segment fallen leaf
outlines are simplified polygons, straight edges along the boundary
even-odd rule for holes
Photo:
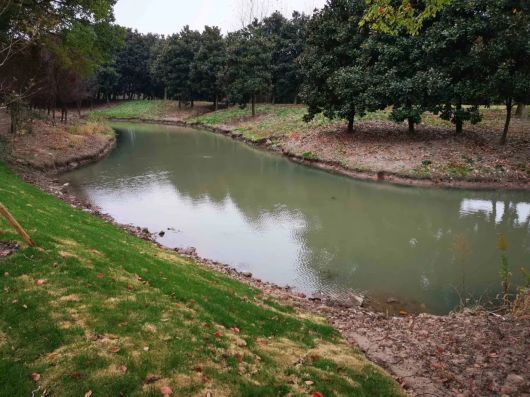
[[[72,378],[77,380],[81,379],[81,374],[79,372],[75,372],[71,374],[71,376]]]
[[[400,310],[399,313],[400,315],[404,316],[408,315],[408,312],[404,310]]]
[[[32,373],[32,380],[36,382],[38,382],[40,380],[41,376],[40,374],[35,372],[36,373]]]
[[[154,383],[161,379],[161,377],[156,375],[149,375],[145,380],[145,382],[143,383],[150,384]]]
[[[41,279],[39,279],[36,281],[36,285],[41,286],[45,284],[45,280]]]
[[[106,276],[104,274],[100,273],[96,275],[96,278],[101,279],[102,279]]]
[[[149,350],[149,346],[148,348],[147,346],[142,349],[146,352],[150,351]]]
[[[240,353],[236,353],[236,355],[235,356],[238,362],[238,363],[242,363],[243,361],[243,357]]]
[[[240,329],[236,327],[235,327],[231,328],[231,329],[233,333],[238,334],[240,333]]]
[[[309,386],[314,385],[314,382],[310,380],[306,381],[305,380],[305,384]]]
[[[127,373],[128,369],[125,365],[121,365],[119,368],[120,372],[124,373],[123,374]]]
[[[222,335],[221,331],[218,331],[213,335],[218,338],[222,337]]]
[[[198,373],[202,373],[203,370],[202,367],[196,367],[195,366],[194,371]]]
[[[90,390],[86,392],[84,396],[85,397],[91,397],[93,393],[92,390]]]
[[[113,353],[118,353],[120,350],[120,348],[118,347],[114,347],[109,350]]]
[[[171,396],[173,393],[171,388],[167,386],[164,386],[160,388],[160,391],[164,397]]]
[[[313,392],[312,395],[312,397],[324,397],[324,395],[320,392]]]

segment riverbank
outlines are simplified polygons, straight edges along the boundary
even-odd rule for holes
[[[57,173],[76,168],[89,163],[97,161],[104,157],[114,148],[116,141],[114,132],[105,122],[91,121],[86,121],[74,118],[68,123],[54,122],[46,118],[33,120],[28,129],[13,137],[9,132],[6,113],[0,113],[0,141],[5,142],[6,150],[4,154],[6,161],[38,170]]]
[[[447,187],[477,189],[530,189],[530,119],[514,119],[509,142],[505,147],[498,144],[499,132],[502,128],[503,119],[502,108],[484,109],[484,121],[476,126],[467,126],[462,136],[454,136],[451,124],[431,115],[427,115],[414,136],[407,135],[405,127],[388,121],[386,112],[371,113],[357,123],[354,134],[348,134],[342,122],[328,120],[321,116],[308,123],[303,122],[305,107],[293,105],[258,105],[256,118],[251,118],[250,109],[230,108],[212,112],[208,104],[200,103],[192,110],[181,109],[177,112],[162,101],[151,101],[149,111],[135,112],[136,108],[145,109],[145,102],[129,102],[92,114],[99,118],[194,126],[211,130],[284,155],[297,162],[364,180],[383,181],[402,185]]]
[[[239,273],[233,268],[205,259],[196,258],[192,250],[184,251],[184,255],[189,262],[203,265],[226,274],[263,291],[266,296],[272,296],[280,301],[301,311],[302,317],[325,316],[334,324],[351,343],[362,348],[370,359],[387,368],[412,395],[503,395],[523,395],[528,392],[528,358],[524,353],[529,350],[530,336],[528,332],[530,325],[528,318],[515,318],[510,315],[501,316],[483,311],[467,312],[449,316],[433,316],[429,315],[390,317],[357,306],[354,301],[344,302],[331,301],[325,297],[306,297]],[[25,170],[26,177],[41,188],[78,207],[103,218],[107,223],[113,221],[90,205],[68,194],[67,189],[44,174]],[[129,226],[120,226],[145,239],[152,240],[152,236],[144,230]],[[115,264],[107,264],[110,270]],[[27,255],[24,250],[18,254]],[[484,330],[477,334],[476,329]]]

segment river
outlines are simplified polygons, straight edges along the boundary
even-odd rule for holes
[[[159,241],[170,248],[195,246],[200,256],[231,264],[239,270],[252,272],[255,277],[282,285],[290,285],[305,293],[340,293],[351,291],[365,293],[371,300],[392,310],[422,311],[445,314],[466,299],[486,301],[500,292],[500,273],[501,253],[496,244],[500,235],[509,243],[506,255],[513,276],[512,285],[523,282],[521,267],[530,268],[530,192],[479,191],[401,187],[388,184],[358,181],[296,164],[281,156],[256,149],[245,144],[210,132],[185,128],[137,124],[116,124],[119,144],[106,160],[63,175],[75,193],[93,203],[121,223],[129,223],[166,233]]]

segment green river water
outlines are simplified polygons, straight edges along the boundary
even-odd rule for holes
[[[230,264],[239,270],[252,272],[255,277],[282,285],[290,285],[305,293],[341,293],[351,291],[364,293],[373,301],[385,304],[397,300],[389,306],[393,309],[447,313],[467,297],[486,300],[500,292],[500,253],[496,246],[497,237],[504,234],[509,244],[507,255],[513,275],[513,285],[522,282],[521,267],[530,268],[530,193],[524,192],[448,190],[402,187],[353,180],[296,164],[280,156],[255,149],[244,144],[209,132],[182,128],[135,124],[115,124],[119,136],[117,149],[105,160],[67,174],[63,178],[77,194],[87,199],[121,223],[130,223],[165,233],[158,241],[170,248],[195,246],[200,256]]]

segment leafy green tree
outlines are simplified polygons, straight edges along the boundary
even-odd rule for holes
[[[530,103],[530,3],[523,0],[485,0],[489,24],[491,30],[481,46],[477,49],[480,53],[482,67],[488,71],[488,80],[491,99],[494,103],[503,102],[506,107],[506,120],[500,142],[506,144],[514,103]]]
[[[269,39],[263,35],[257,27],[257,23],[235,33],[229,33],[227,37],[227,59],[223,76],[227,89],[228,98],[233,102],[243,105],[250,101],[252,106],[252,115],[256,116],[256,102],[258,94],[268,93],[271,82],[271,61],[272,45]]]
[[[434,69],[448,82],[439,103],[430,109],[436,113],[443,119],[451,121],[455,126],[456,134],[462,134],[464,122],[478,123],[481,119],[479,105],[490,104],[491,96],[488,87],[489,72],[484,68],[480,55],[480,49],[486,38],[493,32],[490,25],[491,20],[484,2],[471,2],[460,0],[454,0],[440,12],[435,19],[426,23],[426,30],[422,32],[424,56],[428,65]]]
[[[436,106],[447,88],[448,82],[444,75],[428,65],[424,56],[422,35],[411,36],[407,34],[402,34],[398,36],[378,33],[373,33],[364,46],[369,57],[369,62],[372,66],[371,73],[377,77],[377,83],[369,88],[370,93],[369,97],[374,97],[380,108],[392,105],[392,111],[389,119],[399,123],[407,120],[409,133],[415,133],[415,125],[421,122],[422,115],[426,110]]]
[[[308,107],[308,113],[305,120],[311,120],[317,113],[322,113],[329,118],[339,117],[348,121],[348,131],[353,132],[355,115],[361,116],[368,110],[379,107],[375,98],[370,96],[369,88],[375,84],[366,55],[363,49],[369,33],[367,28],[359,28],[359,24],[366,10],[364,3],[356,0],[330,0],[324,8],[313,16],[307,27],[307,44],[301,59],[302,68],[304,75],[303,98]]]
[[[201,97],[213,100],[215,109],[217,110],[220,98],[223,93],[222,73],[226,60],[226,47],[224,39],[219,28],[206,26],[201,35],[199,49],[194,60],[194,67],[192,70],[192,79],[197,89],[197,94]]]
[[[294,12],[291,19],[287,19],[279,12],[275,12],[261,22],[260,27],[266,37],[270,38],[273,47],[271,56],[272,58],[272,102],[289,103],[296,102],[298,97],[303,78],[298,59],[304,48],[305,44],[305,27],[309,18],[301,13]]]
[[[115,58],[116,70],[120,77],[119,86],[119,94],[125,94],[130,100],[136,95],[142,95],[145,97],[153,97],[153,87],[154,83],[151,78],[152,49],[156,44],[159,39],[157,35],[149,34],[145,35],[133,30],[128,29],[126,34],[124,47],[116,54]]]
[[[164,74],[160,77],[167,85],[170,96],[179,100],[179,107],[182,101],[190,101],[192,106],[196,94],[199,89],[197,85],[197,81],[192,79],[192,72],[194,68],[195,57],[200,47],[201,33],[192,30],[186,25],[179,34],[172,35],[167,39],[165,48],[161,51],[157,60],[157,69]]]

